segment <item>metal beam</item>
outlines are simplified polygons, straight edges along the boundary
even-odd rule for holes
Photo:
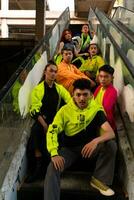
[[[45,27],[46,11],[46,0],[36,0],[36,26],[35,30],[36,28],[35,35],[36,33],[36,38],[35,36],[36,41],[38,41],[44,36],[45,32]]]
[[[8,32],[9,27],[17,25],[20,26],[35,26],[36,22],[36,14],[35,10],[8,10],[5,12],[4,13],[1,9],[0,14],[0,22],[1,28],[3,35],[2,34],[3,39],[4,37],[8,38],[9,37],[8,34],[9,30]],[[61,15],[62,11],[46,11],[46,22],[45,20],[46,25],[50,25],[54,24],[55,20]],[[71,19],[70,23],[73,24],[82,24],[87,22],[87,19],[83,18],[76,17],[74,14],[74,12],[70,12],[70,17]],[[40,25],[42,26],[42,21],[40,21]],[[4,32],[5,31],[7,32]]]
[[[24,10],[24,8],[21,3],[17,0],[15,0],[16,3],[21,10]]]

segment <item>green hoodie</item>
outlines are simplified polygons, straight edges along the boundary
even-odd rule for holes
[[[89,35],[85,36],[84,37],[84,33],[82,33],[81,36],[82,41],[81,44],[82,42],[81,47],[81,51],[84,51],[89,47],[91,39]],[[85,38],[86,36],[86,40]]]
[[[58,145],[59,147],[58,140],[58,134],[62,132],[64,129],[65,134],[70,137],[75,135],[86,128],[89,125],[96,115],[98,111],[103,110],[103,108],[94,101],[94,99],[89,100],[87,108],[83,109],[83,110],[77,107],[74,102],[72,98],[69,103],[62,107],[57,113],[52,124],[49,126],[47,134],[47,148],[49,152],[51,155],[52,156],[58,155]],[[84,116],[84,122],[82,119],[81,121],[81,116]]]
[[[81,67],[78,69],[82,72],[83,72],[87,71],[92,72],[94,79],[96,76],[96,74],[97,76],[99,72],[99,68],[105,64],[105,63],[104,59],[100,56],[98,55],[94,55],[91,59],[90,57],[83,62],[82,63]]]

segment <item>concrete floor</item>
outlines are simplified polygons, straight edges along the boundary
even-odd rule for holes
[[[2,185],[5,175],[7,172],[14,155],[14,154],[16,151],[21,139],[21,132],[19,128],[14,128],[0,127],[0,186]]]

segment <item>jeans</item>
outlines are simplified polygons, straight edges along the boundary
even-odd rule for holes
[[[114,174],[115,163],[117,147],[116,143],[114,140],[110,140],[110,141],[105,142],[98,145],[96,149],[93,153],[92,157],[96,157],[97,155],[97,160],[95,169],[93,173],[93,176],[103,182],[108,185],[111,185],[113,180]],[[44,200],[60,200],[60,176],[62,172],[58,170],[55,169],[53,164],[51,161],[48,167],[46,176],[45,180],[44,189]],[[64,170],[65,170],[71,166],[81,155],[81,151],[83,147],[76,147],[70,148],[64,147],[59,151],[59,155],[63,157],[64,157],[65,161]]]

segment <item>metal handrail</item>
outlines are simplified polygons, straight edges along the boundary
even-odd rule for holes
[[[134,42],[134,32],[121,22],[122,21],[117,20],[118,29],[119,27],[121,29],[123,33],[127,35],[127,39],[128,37],[129,39],[133,44]]]
[[[108,38],[110,39],[112,43],[115,47],[118,52],[118,53],[126,65],[129,71],[133,78],[134,78],[134,68],[132,64],[131,64],[129,60],[126,56],[126,55],[123,51],[118,45],[115,40],[114,40],[112,36],[107,30],[102,22],[102,21],[98,15],[96,10],[95,12],[95,16],[96,14],[97,18],[106,34],[107,34]],[[103,14],[109,19],[104,13]],[[114,22],[110,19],[112,23]],[[114,25],[118,28],[116,24]]]
[[[99,12],[100,12],[113,24],[116,28],[117,29],[123,33],[128,40],[130,40],[134,45],[134,40],[131,36],[131,34],[129,37],[129,32],[127,32],[128,29],[125,25],[123,26],[127,28],[124,30],[119,26],[108,16],[102,11],[99,10]],[[98,8],[97,7],[97,9],[98,9]]]
[[[43,45],[46,49],[48,48],[47,43],[47,41],[46,36],[44,36],[33,49],[31,52],[20,65],[18,68],[13,74],[9,80],[4,86],[1,90],[0,93],[0,102],[9,90],[13,84],[19,76],[20,74],[23,70],[31,61],[34,56],[38,50],[42,45],[43,43]],[[67,7],[55,22],[50,28],[47,33],[47,39],[50,34],[51,36],[52,31],[56,25],[64,15],[68,12],[69,12],[69,17],[70,15],[69,7]]]
[[[116,7],[115,11],[112,17],[113,19],[118,9],[122,9],[132,12],[130,13],[134,13],[134,11],[124,7],[120,6]]]

